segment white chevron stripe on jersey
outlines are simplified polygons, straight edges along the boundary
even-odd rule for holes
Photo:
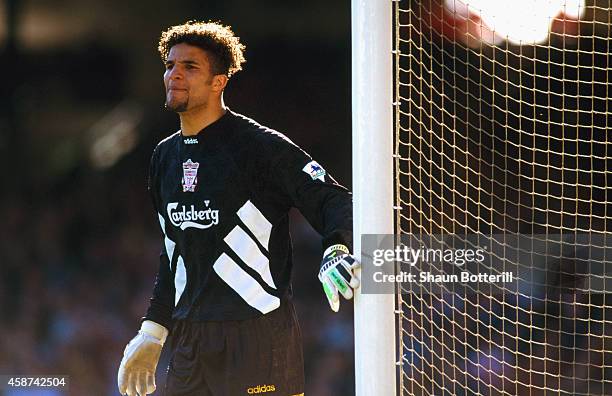
[[[168,236],[166,235],[165,224],[165,220],[162,215],[158,213],[158,216],[161,228],[164,235],[164,242],[166,250],[168,257],[170,268],[171,270],[171,265],[174,251],[176,244],[174,241],[170,240]]]
[[[272,227],[272,225],[254,204],[249,199],[237,212],[238,216],[247,227],[264,247],[267,250]]]
[[[187,276],[186,269],[183,258],[179,254],[177,261],[177,266],[174,279],[175,287],[175,306],[177,305],[180,298],[186,286],[187,280]],[[170,239],[166,234],[165,225],[165,221],[162,215],[158,214],[158,216],[162,231],[164,235],[164,243],[166,248],[166,252],[169,260],[170,270],[172,269],[172,260],[176,244],[175,242]]]
[[[222,253],[220,257],[215,261],[213,268],[220,278],[224,281],[235,291],[252,307],[265,314],[274,310],[280,306],[280,302],[279,298],[266,292],[258,282],[251,276],[247,273],[226,254]]]
[[[183,260],[182,256],[178,256],[177,265],[174,282],[175,284],[175,306],[177,305],[184,290],[186,286],[187,278],[186,268]]]
[[[260,249],[250,236],[239,226],[235,226],[233,230],[223,239],[228,245],[240,258],[244,263],[256,271],[269,286],[276,289],[276,286],[272,277],[269,265],[269,260],[260,250]]]

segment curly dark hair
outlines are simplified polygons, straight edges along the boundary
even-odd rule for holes
[[[171,27],[162,33],[158,46],[158,50],[164,63],[167,59],[171,48],[175,45],[183,43],[199,47],[209,55],[211,66],[211,71],[214,75],[223,74],[230,77],[235,73],[242,69],[242,63],[246,61],[243,54],[245,47],[234,34],[231,27],[222,25],[220,22],[207,22],[189,21],[181,25],[176,25]]]

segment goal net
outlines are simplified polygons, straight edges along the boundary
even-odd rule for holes
[[[420,283],[399,283],[395,297],[396,395],[612,395],[612,299],[606,288],[612,275],[611,257],[605,248],[612,240],[607,234],[612,230],[612,114],[609,110],[612,75],[610,35],[611,10],[609,1],[402,0],[392,2],[394,97],[394,220],[396,237],[410,235],[430,240],[451,235],[495,236],[495,261],[514,268],[514,282],[489,292],[475,288],[459,292],[442,283],[436,291]],[[520,235],[544,243],[546,255],[528,249],[519,251],[504,238]],[[501,271],[487,260],[479,265],[491,272]]]

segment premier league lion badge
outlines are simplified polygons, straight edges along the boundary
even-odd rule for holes
[[[182,182],[183,192],[194,192],[197,185],[197,174],[199,166],[199,162],[193,162],[189,159],[183,163],[183,175]]]
[[[316,180],[317,179],[323,182],[325,181],[325,178],[326,172],[321,165],[319,165],[316,161],[312,161],[310,162],[304,166],[303,171],[311,176],[312,180]]]

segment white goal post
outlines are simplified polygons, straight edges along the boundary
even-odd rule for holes
[[[354,209],[354,252],[358,258],[361,253],[361,234],[394,234],[393,189],[393,103],[392,8],[390,0],[352,0],[352,138]],[[394,295],[361,294],[359,289],[355,296],[355,371],[357,396],[395,396],[396,382],[396,365]]]

